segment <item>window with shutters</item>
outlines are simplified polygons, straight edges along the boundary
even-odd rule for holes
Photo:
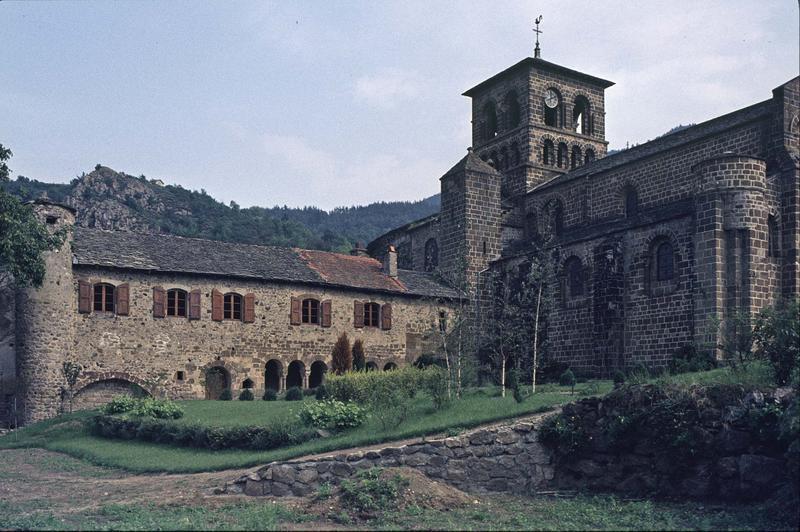
[[[167,298],[166,315],[176,317],[187,317],[187,292],[179,289],[171,289],[167,291]]]
[[[94,284],[94,300],[93,309],[97,312],[114,312],[115,308],[115,288],[113,285],[105,283]]]
[[[242,320],[242,313],[243,299],[241,295],[234,293],[229,293],[224,295],[223,304],[223,319],[228,320]]]
[[[312,298],[302,299],[302,308],[301,321],[305,324],[320,324],[320,301]]]
[[[372,302],[364,304],[364,326],[369,327],[380,327],[380,305],[377,303]]]

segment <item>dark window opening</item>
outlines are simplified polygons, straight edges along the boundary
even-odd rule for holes
[[[581,149],[577,146],[572,147],[571,160],[571,169],[575,169],[581,165]]]
[[[447,328],[447,315],[445,311],[439,311],[438,320],[439,331],[443,333],[446,332]]]
[[[108,284],[96,284],[94,287],[94,311],[107,312],[114,312],[114,294],[115,286]]]
[[[485,136],[487,140],[495,137],[498,133],[498,122],[495,104],[492,102],[488,102],[484,107],[484,116],[486,132]]]
[[[669,242],[664,242],[659,244],[656,251],[656,265],[657,273],[656,277],[658,281],[665,281],[672,280],[674,276],[674,252],[672,244]]]
[[[176,372],[175,376],[175,380],[178,381],[184,381],[185,379],[185,372],[180,370]]]
[[[167,291],[167,305],[166,316],[187,317],[187,295],[185,291],[177,289],[172,289]]]
[[[487,255],[487,242],[485,241],[483,241],[482,246],[482,252],[484,256]]]
[[[242,382],[242,388],[245,389],[250,389],[254,388],[254,382],[252,379],[248,378]]]
[[[309,298],[302,301],[302,323],[309,324],[320,324],[320,304],[318,300]]]
[[[768,257],[780,257],[780,233],[778,223],[774,216],[768,216]]]
[[[550,139],[545,140],[543,145],[542,160],[543,164],[548,165],[555,165],[554,148],[554,144]]]
[[[54,216],[47,216],[46,219],[46,223],[49,225],[54,225],[57,223],[58,219],[58,217]]]
[[[584,160],[584,164],[587,164],[595,160],[595,154],[594,150],[590,149],[587,149],[585,153]]]
[[[591,134],[589,106],[588,100],[583,96],[579,96],[576,100],[573,110],[573,130],[584,135],[589,135]]]
[[[521,120],[521,111],[516,92],[512,91],[505,96],[506,118],[506,124],[509,129],[518,126]]]
[[[556,237],[562,235],[563,231],[563,207],[559,201],[552,209],[552,217],[551,224],[553,233]]]
[[[568,164],[568,148],[566,144],[562,143],[558,144],[557,159],[557,166],[560,168],[566,168]]]
[[[527,213],[525,220],[525,233],[527,238],[532,239],[537,235],[537,221],[535,213]]]
[[[516,166],[520,164],[521,160],[521,155],[518,143],[513,141],[510,148],[510,157],[509,166]]]
[[[223,317],[226,320],[242,320],[242,296],[234,293],[224,294]]]
[[[364,304],[364,326],[369,327],[380,327],[380,305],[377,303],[371,302]]]
[[[438,266],[438,246],[437,242],[433,237],[426,242],[424,252],[425,252],[424,261],[424,268],[426,272],[430,272],[435,270]]]
[[[638,212],[638,194],[635,188],[629,185],[625,187],[624,192],[624,200],[625,216],[629,218],[635,216]]]
[[[566,262],[565,266],[567,281],[567,293],[568,297],[575,297],[582,296],[584,292],[583,268],[580,259],[573,257]]]

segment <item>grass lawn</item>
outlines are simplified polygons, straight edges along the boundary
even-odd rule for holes
[[[579,394],[590,392],[604,394],[612,388],[608,380],[576,385],[576,395],[567,394],[567,388],[550,387],[518,404],[509,393],[505,398],[495,397],[496,388],[472,389],[460,400],[439,411],[433,410],[430,400],[423,396],[413,399],[409,418],[399,425],[383,429],[378,419],[371,419],[360,427],[328,438],[311,440],[300,445],[268,451],[229,450],[225,451],[212,451],[133,441],[106,439],[89,434],[83,422],[92,412],[81,412],[62,416],[23,428],[0,438],[0,448],[37,447],[65,453],[100,465],[120,468],[135,472],[196,472],[248,467],[258,464],[340,449],[445,432],[452,433],[484,423],[541,411],[579,398]],[[210,425],[255,424],[267,423],[281,416],[292,416],[300,406],[300,402],[274,401],[183,401],[186,413],[179,423],[201,423]]]

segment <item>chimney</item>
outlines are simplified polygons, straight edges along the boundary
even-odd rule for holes
[[[353,256],[366,257],[370,256],[362,241],[357,241],[354,246],[349,253]]]
[[[392,278],[398,278],[397,255],[396,248],[392,245],[389,245],[388,248],[387,253],[384,259],[383,268],[385,274]]]

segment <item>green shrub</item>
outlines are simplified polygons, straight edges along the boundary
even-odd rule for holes
[[[355,371],[365,371],[366,361],[365,351],[364,347],[363,340],[359,338],[354,341],[351,352],[352,352],[352,369]]]
[[[99,414],[90,419],[89,425],[92,433],[101,437],[144,441],[188,447],[202,448],[214,450],[231,449],[267,450],[301,443],[317,437],[316,430],[302,426],[290,420],[280,420],[268,426],[211,427],[202,425],[179,425],[168,420],[161,419],[124,417]]]
[[[600,385],[597,381],[593,380],[588,382],[586,386],[578,395],[585,396],[594,396],[600,394]]]
[[[226,388],[227,389],[223,390],[219,397],[219,400],[226,401],[232,400],[232,393],[230,389]]]
[[[275,390],[271,389],[266,389],[263,396],[263,400],[266,401],[273,401],[277,400],[277,393]]]
[[[424,389],[431,398],[434,404],[434,407],[438,410],[442,408],[450,401],[450,397],[448,393],[448,375],[446,371],[437,366],[430,366],[422,371],[420,381]]]
[[[626,378],[625,380],[625,375],[622,371],[618,370],[616,370],[613,374],[613,380],[614,388],[618,388],[624,385]]]
[[[360,426],[366,420],[366,410],[359,406],[353,403],[345,403],[332,399],[305,403],[298,414],[299,418],[305,425],[325,429],[340,430]]]
[[[647,382],[650,378],[650,372],[647,366],[642,362],[638,362],[628,368],[627,376],[627,380],[632,384],[643,384]]]
[[[304,397],[303,392],[299,387],[296,386],[289,388],[286,392],[284,399],[287,401],[301,401]]]
[[[254,400],[254,396],[253,391],[249,388],[244,388],[240,393],[238,399],[241,401],[252,401]]]
[[[128,396],[116,396],[110,402],[103,406],[102,412],[109,415],[126,413],[131,416],[140,417],[147,417],[159,419],[176,419],[182,417],[184,413],[182,409],[175,402],[164,399],[156,399],[149,397],[141,399]]]
[[[315,396],[316,394],[316,389],[314,388],[305,388],[307,389],[303,389],[303,395],[306,397],[311,396]]]
[[[390,476],[377,467],[357,472],[354,480],[344,479],[341,483],[341,501],[346,506],[361,513],[373,513],[396,508],[396,503],[402,489],[409,485],[409,481],[396,474]]]
[[[330,394],[325,384],[320,384],[315,390],[315,398],[318,400],[324,400],[329,398]]]
[[[332,353],[331,371],[336,375],[340,375],[352,370],[353,366],[353,358],[350,343],[347,335],[344,331],[338,338],[333,348]]]
[[[768,361],[772,367],[775,375],[775,379],[778,385],[785,385],[797,379],[797,375],[800,371],[800,301],[795,300],[787,304],[778,304],[775,308],[763,310],[758,316],[753,331],[753,337],[757,346],[756,351],[757,356]]]
[[[561,455],[568,457],[573,456],[585,448],[588,443],[585,429],[582,426],[578,417],[573,415],[556,414],[545,419],[540,427],[539,436],[539,440],[545,445]]]
[[[520,382],[519,371],[515,368],[509,372],[509,379],[508,384],[512,391],[514,399],[518,403],[524,402],[525,397]]]
[[[561,375],[559,378],[559,384],[562,386],[569,386],[571,389],[571,393],[574,393],[574,387],[576,383],[576,379],[574,374],[571,369],[567,368]]]
[[[138,400],[131,396],[127,395],[119,395],[112,398],[112,400],[104,405],[101,409],[105,414],[117,414],[131,411],[136,407]]]
[[[672,356],[668,364],[668,369],[671,374],[705,371],[716,367],[716,362],[710,349],[704,350],[698,350],[694,344],[687,344],[678,349]]]

